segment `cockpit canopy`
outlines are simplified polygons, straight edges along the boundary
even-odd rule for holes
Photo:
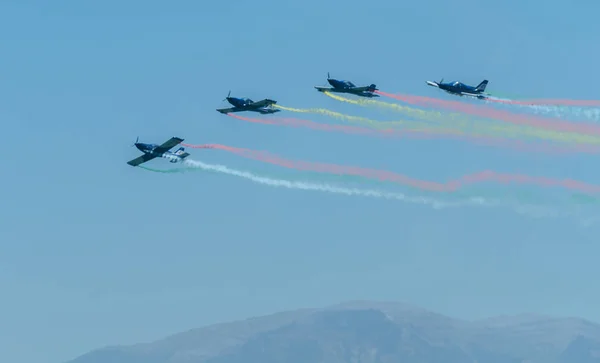
[[[329,78],[328,81],[329,84],[336,88],[352,88],[356,87],[352,82],[343,80],[338,80]]]

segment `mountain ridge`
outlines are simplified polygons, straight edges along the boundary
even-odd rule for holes
[[[471,321],[453,318],[405,303],[355,300],[320,308],[298,309],[192,329],[151,342],[124,346],[110,346],[89,352],[65,363],[240,363],[244,362],[335,363],[357,362],[374,363],[402,362],[413,363],[445,362],[449,363],[476,362],[509,363],[577,363],[600,362],[596,351],[600,352],[600,325],[584,319],[571,317],[561,318],[535,314],[523,314],[511,316],[499,316]]]

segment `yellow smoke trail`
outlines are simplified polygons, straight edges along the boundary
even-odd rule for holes
[[[375,129],[386,130],[392,128],[399,128],[404,130],[417,131],[434,131],[460,135],[467,133],[476,136],[501,136],[510,138],[531,137],[538,139],[544,139],[559,142],[570,142],[594,144],[600,144],[600,138],[593,136],[584,135],[575,133],[569,133],[546,130],[523,126],[500,124],[492,124],[487,121],[472,122],[467,120],[441,120],[447,128],[439,126],[425,126],[422,122],[414,121],[378,121],[363,117],[344,114],[326,109],[322,108],[314,108],[302,109],[275,105],[273,106],[291,112],[319,114],[342,120],[348,121],[354,124],[367,125]],[[339,98],[350,103],[370,102],[387,103],[378,101],[366,100],[354,100],[330,94],[334,98]],[[389,104],[414,111],[426,113],[429,112],[399,105]],[[429,113],[439,113],[441,119],[445,116],[437,111],[433,111]]]
[[[328,96],[336,100],[362,106],[371,105],[387,107],[403,113],[413,117],[446,124],[452,128],[467,131],[476,136],[501,136],[517,138],[522,136],[549,140],[560,142],[569,142],[591,144],[596,145],[600,144],[600,137],[576,133],[547,130],[526,126],[498,124],[494,121],[487,120],[470,121],[468,117],[454,113],[447,114],[437,111],[429,111],[421,110],[396,104],[379,101],[362,99],[355,100],[332,94],[328,92],[323,92]],[[377,121],[366,119],[371,126],[378,128],[384,128],[395,127],[409,123],[408,121]],[[350,121],[360,121],[358,120],[349,118],[348,115],[339,114],[345,116],[340,118]],[[441,130],[438,126],[426,130]],[[289,111],[296,110],[291,108]]]
[[[466,116],[459,114],[451,114],[450,117],[446,114],[443,114],[439,111],[427,111],[392,103],[367,99],[350,99],[325,91],[324,94],[334,99],[339,101],[361,106],[375,106],[388,108],[400,112],[409,116],[418,118],[424,120],[435,122],[445,122],[450,118],[454,121],[464,121]]]
[[[376,128],[387,129],[391,126],[406,126],[410,127],[410,130],[428,130],[428,128],[424,128],[422,122],[414,121],[394,121],[393,124],[372,120],[368,118],[340,113],[322,108],[312,108],[304,109],[294,108],[278,105],[273,105],[273,107],[292,112],[303,113],[320,114],[341,120],[345,120],[360,124],[366,124]]]

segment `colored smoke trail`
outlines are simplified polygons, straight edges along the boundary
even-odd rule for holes
[[[586,143],[598,145],[597,147],[579,146],[560,148],[549,146],[541,149],[534,147],[530,151],[561,152],[581,152],[596,153],[600,152],[600,137],[591,136],[572,133],[566,133],[523,126],[500,124],[491,124],[487,122],[455,121],[445,123],[450,129],[439,126],[423,127],[421,122],[401,121],[378,121],[363,117],[348,115],[324,109],[302,109],[280,106],[277,106],[283,110],[300,113],[315,113],[329,116],[356,124],[365,125],[372,128],[389,131],[393,128],[404,129],[405,126],[413,126],[413,130],[409,128],[407,130],[428,133],[432,135],[453,135],[459,139],[482,140],[488,145],[491,141],[494,145],[501,144],[521,149],[529,147],[519,142],[501,141],[501,137],[507,137],[511,138],[526,137],[561,142]],[[444,116],[440,113],[436,118],[440,119]]]
[[[562,217],[570,215],[561,210],[549,207],[496,200],[491,200],[487,198],[471,196],[455,201],[444,201],[434,198],[422,196],[408,196],[402,193],[371,189],[340,187],[324,183],[297,181],[260,176],[252,173],[233,169],[223,165],[209,164],[189,159],[183,162],[190,169],[200,169],[201,171],[225,174],[242,178],[256,183],[273,187],[309,191],[316,191],[349,196],[358,196],[399,201],[406,203],[425,205],[438,210],[453,207],[475,206],[480,207],[508,207],[520,214],[535,218],[554,217]],[[169,170],[165,171],[149,168],[143,168],[150,171],[161,173],[171,173],[179,171]]]
[[[350,126],[331,124],[323,124],[308,120],[289,118],[273,117],[275,118],[263,119],[251,118],[234,114],[227,114],[228,116],[248,122],[274,125],[296,127],[302,127],[325,131],[335,131],[353,134],[378,135],[383,136],[400,136],[413,135],[417,136],[422,135],[433,134],[437,132],[440,134],[453,134],[460,135],[462,133],[452,130],[426,128],[417,122],[409,123],[402,122],[402,125],[410,125],[414,128],[409,128],[402,130],[405,132],[399,132],[388,127],[383,127],[379,131],[354,126]],[[361,119],[362,123],[369,123],[370,119],[356,117],[356,119]]]
[[[345,120],[354,120],[359,121],[370,122],[370,119],[358,116],[342,114],[342,113],[330,110],[323,108],[294,108],[275,104],[272,107],[291,112],[300,113],[318,114],[327,116],[338,119]],[[421,124],[417,122],[406,121],[401,124],[420,126]]]
[[[493,96],[488,94],[488,97],[479,101],[485,104],[492,105],[497,105],[512,106],[531,113],[549,115],[563,119],[567,118],[571,121],[582,121],[589,120],[598,122],[600,119],[600,107],[588,107],[572,105],[570,106],[562,104],[554,104],[538,103],[531,101],[516,101],[515,97],[509,98],[508,97],[500,98],[495,95]],[[524,99],[524,97],[519,98]]]
[[[558,106],[581,107],[600,107],[600,100],[582,100],[560,99],[531,99],[527,100],[497,99],[491,99],[492,102],[515,105],[536,106]]]
[[[387,129],[392,123],[386,123],[359,116],[349,115],[334,111],[322,108],[312,108],[304,109],[281,106],[282,105],[274,105],[272,106],[286,111],[300,113],[320,114],[344,121],[348,121],[378,128],[383,128]],[[401,126],[411,128],[414,130],[425,130],[422,122],[400,120],[393,122],[393,126]]]
[[[424,127],[423,122],[417,121],[400,120],[385,122],[373,120],[365,117],[344,114],[342,113],[322,108],[313,108],[303,109],[274,105],[274,107],[291,112],[302,113],[320,114],[344,121],[347,121],[364,125],[378,129],[388,129],[391,127],[405,128],[415,130],[426,130],[430,131],[434,129]],[[347,99],[334,95],[334,97],[339,97],[341,100],[346,101],[354,102],[354,100]],[[454,128],[464,128],[465,125],[457,123]],[[435,131],[436,130],[444,130],[438,127],[440,126],[435,125]],[[435,119],[433,120],[437,121],[439,120]]]
[[[140,164],[139,168],[158,173],[169,174],[195,172],[218,172],[241,177],[266,185],[296,189],[327,192],[347,195],[373,197],[398,200],[411,203],[426,204],[438,209],[443,207],[475,205],[480,206],[508,206],[512,205],[517,212],[537,217],[550,215],[558,216],[556,212],[547,209],[548,202],[547,198],[535,197],[529,193],[516,192],[515,203],[504,202],[500,203],[500,198],[495,201],[479,196],[475,196],[475,191],[471,190],[467,193],[458,191],[451,194],[453,200],[458,200],[458,202],[444,202],[426,196],[410,197],[401,193],[370,189],[343,187],[328,184],[329,182],[344,183],[358,182],[362,184],[369,181],[380,187],[386,181],[367,179],[357,176],[322,174],[311,172],[306,172],[299,177],[321,178],[325,177],[332,180],[320,180],[316,182],[309,182],[300,180],[291,181],[282,175],[259,176],[250,172],[239,171],[220,165],[213,165],[187,159],[184,163],[186,167],[163,170],[147,167]],[[585,194],[571,194],[570,203],[587,205],[600,203],[600,198]],[[503,196],[503,200],[508,199]],[[483,191],[489,193],[489,190]]]
[[[442,137],[460,140],[469,140],[476,143],[488,146],[499,146],[510,147],[518,150],[554,153],[563,153],[584,151],[587,149],[581,148],[562,148],[550,145],[528,145],[521,142],[490,137],[480,136],[471,136],[460,131],[437,128],[426,128],[395,130],[388,128],[380,131],[358,127],[338,125],[322,124],[307,120],[302,120],[290,118],[269,118],[269,120],[250,118],[233,114],[227,114],[230,116],[237,119],[250,122],[274,125],[280,125],[296,127],[305,127],[317,130],[334,132],[338,131],[351,134],[399,138],[408,137],[415,139],[433,139]],[[600,152],[600,149],[590,149],[590,152]]]
[[[420,180],[388,171],[330,164],[288,160],[266,152],[239,148],[216,144],[194,145],[185,144],[191,148],[215,149],[224,150],[243,157],[280,166],[285,168],[324,173],[340,174],[361,176],[367,178],[397,183],[406,186],[436,192],[454,192],[468,185],[486,182],[526,184],[543,187],[560,187],[571,190],[575,190],[586,193],[600,193],[600,186],[569,179],[561,180],[517,174],[503,174],[492,171],[486,171],[464,176],[458,179],[446,183],[442,183]]]
[[[413,129],[395,130],[391,129],[375,130],[358,127],[338,125],[322,124],[307,120],[303,120],[287,118],[269,118],[269,120],[250,118],[233,114],[227,114],[230,116],[237,119],[249,122],[273,125],[279,125],[297,127],[305,127],[317,130],[334,132],[339,131],[344,133],[386,137],[398,137],[396,138],[409,137],[419,139],[432,139],[438,137],[443,137],[462,140],[466,139],[489,146],[501,145],[531,151],[559,152],[579,151],[571,148],[562,149],[551,146],[547,147],[541,146],[541,148],[507,140],[479,137],[473,137],[455,130],[425,128]]]
[[[328,174],[324,174],[308,171],[302,173],[299,177],[309,178],[314,179],[318,177],[320,183],[329,183],[333,182],[346,184],[355,183],[365,184],[365,182],[376,185],[380,185],[385,184],[385,182],[371,179],[366,179],[360,176]],[[168,169],[157,169],[148,167],[143,165],[138,165],[139,168],[158,173],[171,174],[179,174],[193,172],[200,172],[205,170],[192,166],[194,165],[187,164],[187,166]],[[284,179],[290,175],[277,174],[270,171],[268,178],[273,179]]]
[[[539,99],[534,99],[522,96],[510,96],[505,94],[500,95],[494,92],[494,94],[488,93],[488,97],[479,101],[488,104],[502,105],[511,106],[515,106],[521,109],[529,111],[535,114],[542,114],[551,115],[560,118],[570,118],[577,117],[579,120],[584,119],[595,121],[600,121],[600,101],[596,100],[587,100],[551,99],[547,100]]]
[[[438,123],[444,121],[446,121],[450,118],[454,120],[458,116],[461,120],[465,120],[464,116],[459,114],[453,115],[450,117],[444,115],[440,112],[422,110],[401,105],[368,99],[350,99],[325,91],[324,94],[336,100],[356,105],[365,106],[373,106],[391,109],[419,119]]]
[[[410,197],[400,193],[388,192],[369,189],[349,188],[334,186],[327,184],[276,179],[257,175],[249,172],[236,170],[223,165],[215,165],[193,160],[187,160],[183,162],[189,166],[211,172],[216,172],[226,174],[243,178],[257,183],[274,187],[312,191],[318,191],[351,196],[361,196],[397,200],[409,203],[428,205],[438,209],[455,206],[470,205],[490,206],[494,204],[489,202],[482,198],[471,198],[465,202],[457,203],[449,203],[426,197]]]
[[[507,102],[511,104],[529,106],[527,105],[540,106],[552,106],[583,107],[600,107],[600,100],[584,100],[562,99],[538,99],[512,93],[506,93],[488,92],[488,95],[500,100],[502,102]]]
[[[320,114],[345,121],[349,121],[364,124],[378,128],[387,128],[391,125],[396,127],[403,126],[411,127],[417,129],[423,128],[423,122],[402,120],[392,121],[387,122],[377,121],[364,117],[349,115],[334,111],[322,108],[312,108],[304,109],[288,107],[277,105],[273,106],[290,112],[303,113]],[[336,95],[331,95],[334,97],[345,102],[358,103],[359,101],[344,98]],[[465,124],[457,123],[456,127],[460,128],[465,126]],[[421,114],[421,110],[406,108]],[[433,118],[432,121],[439,121],[439,118]],[[390,104],[384,103],[384,104],[396,106],[395,104]],[[441,116],[443,115],[439,112],[435,112]]]
[[[465,140],[479,145],[497,147],[504,147],[525,152],[536,152],[556,154],[573,153],[600,153],[600,147],[584,146],[577,145],[569,146],[562,146],[543,144],[530,144],[517,140],[505,139],[495,136],[488,136],[480,134],[469,134],[461,131],[438,128],[403,129],[395,130],[389,128],[388,123],[380,122],[382,130],[372,130],[359,127],[324,124],[317,123],[312,121],[289,118],[278,118],[260,119],[250,118],[233,114],[227,114],[231,117],[248,122],[272,125],[299,127],[305,127],[316,130],[332,132],[338,131],[351,134],[397,138],[407,138],[426,140],[442,138],[464,141]],[[378,121],[369,120],[373,123]]]
[[[263,119],[251,118],[234,114],[226,114],[229,116],[236,119],[248,122],[271,125],[276,125],[294,127],[304,127],[321,131],[338,132],[342,132],[351,134],[372,135],[380,134],[383,135],[383,133],[377,133],[376,131],[352,126],[324,124],[318,123],[308,120],[304,120],[289,118],[275,118]]]
[[[418,139],[432,139],[442,137],[464,140],[472,140],[488,145],[493,145],[497,144],[511,146],[517,148],[525,148],[533,151],[538,150],[549,152],[571,152],[578,150],[571,148],[562,149],[550,146],[538,148],[507,141],[499,139],[499,140],[479,138],[467,135],[459,131],[439,128],[438,129],[421,127],[413,129],[404,129],[396,130],[388,128],[381,130],[368,129],[360,127],[331,124],[322,124],[311,121],[291,118],[270,118],[267,120],[263,119],[251,118],[233,114],[226,114],[229,116],[244,121],[263,124],[296,127],[304,127],[316,130],[331,132],[341,132],[351,134],[398,138],[408,137]]]
[[[455,101],[449,101],[419,96],[392,94],[380,91],[375,91],[377,94],[411,104],[415,105],[439,107],[469,114],[481,117],[494,119],[521,125],[525,125],[550,129],[558,131],[571,132],[586,134],[600,135],[600,127],[595,125],[579,124],[551,119],[511,113],[507,111],[473,105]]]
[[[539,105],[512,105],[508,104],[507,106],[516,107],[531,113],[536,114],[550,115],[555,117],[564,119],[566,118],[574,122],[589,120],[597,122],[600,121],[600,108],[593,108],[573,107],[561,106]],[[496,100],[489,98],[481,101],[487,104],[505,105],[494,102]]]
[[[494,127],[496,131],[505,132],[509,131],[514,136],[518,136],[510,129],[503,129],[499,126],[487,126],[488,122],[479,120],[474,123],[469,120],[469,116],[466,116],[459,113],[452,113],[448,114],[437,111],[426,111],[386,102],[362,99],[355,100],[324,92],[328,96],[337,100],[344,102],[362,106],[369,106],[386,107],[410,116],[428,121],[447,124],[450,123],[456,127],[469,128],[476,124],[478,128],[482,124],[488,127]],[[598,144],[600,143],[600,135],[596,136],[582,134],[575,132],[565,132],[542,129],[531,126],[515,125],[511,127],[519,127],[521,134],[538,138],[543,138],[557,141]],[[512,125],[503,125],[505,127]],[[566,124],[573,125],[571,123]]]

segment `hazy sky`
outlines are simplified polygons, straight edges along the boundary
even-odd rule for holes
[[[387,119],[376,112],[340,103],[316,92],[312,86],[325,84],[326,73],[361,84],[376,83],[383,91],[410,93],[452,99],[423,83],[428,79],[457,79],[475,85],[485,78],[491,80],[487,90],[536,97],[599,99],[598,1],[399,1],[395,0],[303,1],[105,1],[99,2],[6,0],[0,3],[0,108],[4,152],[0,212],[0,362],[60,363],[102,346],[147,341],[202,325],[294,308],[322,306],[352,299],[401,300],[461,318],[529,312],[582,316],[600,322],[598,227],[555,218],[533,218],[505,209],[471,207],[445,210],[393,201],[272,188],[227,175],[198,173],[156,174],[125,164],[140,153],[130,146],[138,135],[142,141],[160,143],[175,135],[190,143],[216,143],[270,151],[286,157],[392,170],[420,178],[442,181],[485,169],[600,182],[596,156],[553,156],[523,153],[444,140],[390,140],[246,123],[215,112],[227,94],[255,99],[272,98],[289,107],[317,107]],[[250,171],[278,171],[216,150],[191,150],[191,158]],[[151,166],[170,167],[164,160],[156,160]]]

